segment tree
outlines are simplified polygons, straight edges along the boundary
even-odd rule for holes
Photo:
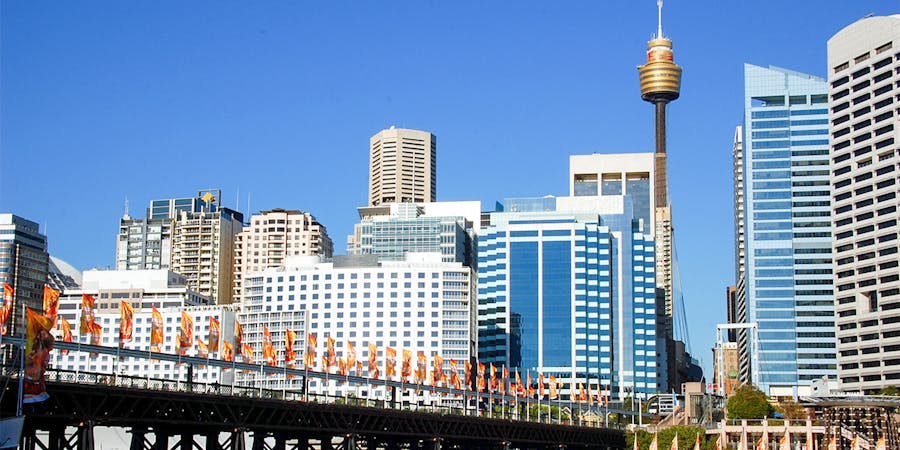
[[[895,396],[900,396],[900,389],[897,388],[899,387],[893,386],[889,386],[882,388],[878,393],[878,395]]]
[[[784,418],[793,420],[798,419],[806,419],[808,416],[808,411],[802,406],[792,400],[788,400],[779,403],[776,407],[776,409]]]
[[[770,416],[774,410],[763,392],[751,385],[743,385],[738,387],[729,399],[727,403],[727,415],[729,419],[761,419]]]

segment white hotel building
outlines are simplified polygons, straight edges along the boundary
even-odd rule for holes
[[[233,341],[235,313],[231,307],[212,305],[210,299],[188,288],[184,276],[167,270],[94,270],[84,271],[82,289],[66,290],[60,297],[60,314],[71,324],[74,342],[90,344],[90,336],[78,333],[81,314],[82,294],[89,294],[95,298],[95,321],[103,327],[101,345],[113,348],[119,346],[120,301],[128,301],[134,309],[133,326],[133,339],[125,343],[124,348],[147,351],[147,357],[119,359],[114,355],[100,354],[92,358],[87,352],[71,351],[65,354],[55,349],[51,354],[51,366],[57,369],[186,381],[187,366],[165,361],[153,360],[150,351],[151,318],[153,305],[161,312],[164,325],[164,343],[161,347],[161,353],[176,354],[182,309],[187,311],[194,320],[194,344],[186,355],[197,356],[196,338],[208,342],[210,316],[221,322],[220,342]],[[193,382],[231,384],[231,372],[220,373],[219,368],[194,368]],[[217,359],[221,354],[210,349],[210,358]],[[60,341],[60,331],[54,332]]]
[[[399,380],[403,349],[412,351],[412,366],[415,371],[417,352],[427,355],[429,375],[432,367],[432,355],[438,354],[444,357],[446,374],[450,359],[456,360],[462,377],[464,362],[475,355],[475,272],[459,262],[442,262],[440,253],[409,253],[404,261],[379,261],[375,255],[338,256],[329,262],[321,262],[319,257],[288,258],[285,267],[248,275],[245,282],[242,310],[238,318],[243,328],[245,342],[253,345],[255,362],[262,360],[263,326],[267,327],[272,337],[279,367],[284,365],[285,329],[289,328],[298,335],[294,346],[298,368],[302,368],[307,333],[317,335],[316,370],[320,371],[329,335],[335,340],[337,358],[347,358],[349,341],[353,343],[359,360],[363,363],[362,377],[368,373],[368,344],[372,341],[378,348],[378,362],[381,378],[385,380],[385,349],[390,346],[397,351],[395,380]],[[284,376],[277,373],[266,375],[261,381],[258,373],[238,374],[238,382],[274,389],[302,389],[302,377],[289,379],[286,386]],[[344,389],[332,378],[329,389],[314,378],[310,383],[310,393],[342,394]],[[380,397],[385,393],[378,392],[355,392],[355,395]]]

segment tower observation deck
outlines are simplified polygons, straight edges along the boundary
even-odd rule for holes
[[[666,160],[666,106],[669,102],[679,98],[682,72],[682,68],[674,63],[672,41],[662,35],[662,0],[658,0],[658,31],[655,37],[648,42],[647,63],[638,67],[640,82],[641,96],[643,100],[654,104],[656,111],[655,135],[656,139],[655,157],[655,198],[657,207],[663,207],[668,206]]]

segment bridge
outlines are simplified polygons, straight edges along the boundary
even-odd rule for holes
[[[165,380],[106,373],[81,372],[49,369],[46,374],[49,400],[24,406],[25,423],[20,447],[29,450],[94,450],[94,427],[115,427],[127,429],[131,438],[130,450],[243,450],[249,441],[252,450],[313,449],[317,450],[436,449],[625,449],[624,432],[602,426],[604,415],[628,413],[617,409],[601,411],[563,401],[554,403],[556,417],[546,402],[536,410],[521,399],[465,390],[463,406],[425,405],[359,398],[310,396],[303,392],[261,389],[257,387],[199,383],[192,380]],[[18,367],[6,365],[0,380],[4,385],[0,411],[6,418],[16,412]],[[176,361],[189,365],[217,365],[233,370],[271,370],[258,364],[227,362],[175,355],[154,353],[153,359]],[[146,358],[146,352],[123,355],[118,348],[58,342],[55,351],[63,350]],[[392,390],[415,387],[392,381],[340,376],[347,383],[377,384]],[[336,378],[332,374],[277,368],[297,377]],[[443,392],[447,387],[418,386],[420,390]],[[3,343],[21,346],[21,338],[5,338]],[[485,407],[492,404],[508,405],[517,400],[519,407]]]

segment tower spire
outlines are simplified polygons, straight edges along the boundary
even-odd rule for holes
[[[659,39],[663,38],[662,23],[662,14],[663,0],[657,0],[658,12],[658,32],[656,38]]]
[[[130,219],[129,212],[129,205],[128,198],[126,195],[124,205],[124,212],[123,219],[129,220]]]

